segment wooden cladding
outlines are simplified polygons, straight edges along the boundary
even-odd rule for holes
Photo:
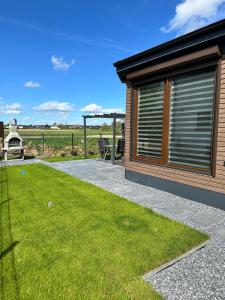
[[[125,166],[126,170],[137,172],[137,173],[149,175],[168,180],[208,190],[225,194],[225,169],[224,165],[225,157],[225,59],[220,62],[220,67],[217,72],[216,101],[216,106],[215,110],[216,114],[215,125],[216,123],[213,142],[213,154],[214,170],[213,175],[200,172],[193,172],[187,168],[174,166],[169,164],[149,163],[145,163],[145,161],[135,160],[134,157],[134,142],[135,134],[134,130],[135,116],[133,108],[134,103],[133,102],[135,91],[129,83],[127,84],[126,97],[126,137]]]
[[[183,168],[212,173],[212,160],[213,153],[212,149],[214,116],[215,80],[215,70],[207,70],[192,74],[192,73],[152,83],[135,88],[134,99],[135,103],[134,108],[135,112],[134,137],[134,159],[148,161],[156,163],[176,166],[178,168]]]
[[[129,81],[130,80],[136,79],[140,77],[148,75],[148,76],[159,71],[170,69],[174,67],[176,67],[176,68],[185,64],[192,64],[196,62],[196,61],[210,59],[214,58],[219,58],[220,54],[220,52],[218,46],[213,46],[208,48],[201,50],[172,59],[168,61],[153,65],[131,73],[127,75],[126,79]]]

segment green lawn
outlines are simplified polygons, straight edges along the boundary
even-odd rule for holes
[[[43,134],[46,136],[71,136],[72,132],[74,135],[75,136],[83,136],[84,132],[83,129],[63,129],[59,130],[45,129],[20,129],[18,130],[19,134],[23,137],[30,136],[40,136]],[[103,131],[100,129],[88,129],[87,127],[87,135],[98,135],[101,133],[104,135],[112,135],[112,130]],[[5,135],[7,135],[9,131],[6,128],[5,133]]]
[[[67,161],[76,160],[80,160],[84,159],[84,158],[83,154],[82,156],[66,156],[50,157],[46,157],[41,159],[48,162],[54,162]],[[85,158],[88,159],[95,158],[98,156],[96,155],[89,155]]]
[[[0,207],[1,225],[0,248],[1,246],[0,285],[1,299],[77,299],[91,299],[95,300],[104,299],[162,299],[147,283],[141,279],[141,275],[181,254],[194,246],[207,239],[206,235],[157,214],[148,209],[141,207],[118,196],[46,166],[34,164],[4,168],[0,168],[0,181],[1,203]],[[48,201],[53,201],[54,206],[48,207]]]

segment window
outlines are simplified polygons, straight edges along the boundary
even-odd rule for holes
[[[164,90],[164,82],[159,82],[159,83],[147,85],[139,89],[138,110],[138,135],[137,154],[140,156],[161,157],[162,153],[162,145],[163,123],[163,112]]]
[[[187,168],[210,171],[212,162],[213,117],[214,113],[215,75],[215,71],[204,71],[200,73],[189,74],[178,76],[154,83],[139,87],[137,90],[137,101],[136,112],[137,116],[136,133],[136,141],[134,155],[136,159],[147,160]]]

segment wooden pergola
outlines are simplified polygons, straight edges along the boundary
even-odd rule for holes
[[[0,140],[2,144],[2,147],[4,147],[4,126],[3,122],[0,121]]]
[[[125,119],[125,116],[127,115],[120,113],[111,113],[109,114],[100,114],[88,115],[84,115],[82,116],[84,121],[84,156],[86,159],[87,153],[87,125],[86,123],[87,119],[97,118],[108,119],[112,119],[113,121],[113,140],[112,149],[111,160],[112,164],[115,164],[115,155],[116,137],[116,120],[119,119]]]

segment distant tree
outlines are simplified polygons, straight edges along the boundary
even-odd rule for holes
[[[111,128],[111,126],[106,123],[103,123],[101,127],[101,131],[109,131]]]
[[[116,124],[116,134],[120,134],[121,132],[121,121],[117,121]]]
[[[120,134],[121,132],[121,121],[116,120],[116,134]],[[111,124],[111,129],[113,126],[113,121]]]

